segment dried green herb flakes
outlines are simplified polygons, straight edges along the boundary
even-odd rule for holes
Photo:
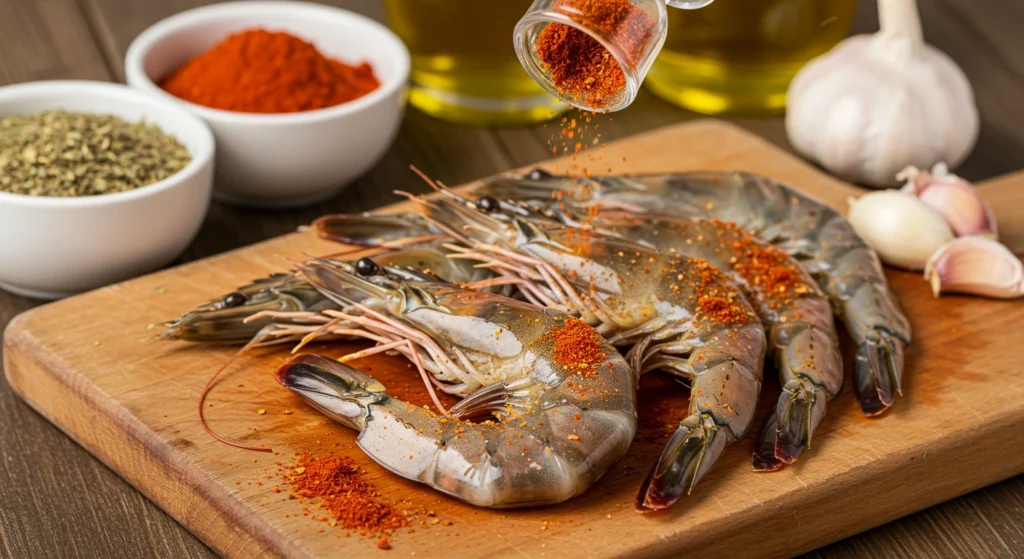
[[[163,180],[184,168],[192,160],[187,149],[174,137],[163,132],[155,125],[143,122],[131,123],[111,115],[57,111],[46,111],[34,114],[11,116],[0,119],[0,191],[35,196],[66,197],[99,195],[131,190]]]

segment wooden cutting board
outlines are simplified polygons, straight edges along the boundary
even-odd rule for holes
[[[267,350],[244,359],[223,378],[209,398],[208,420],[220,434],[248,443],[272,447],[280,456],[246,452],[217,443],[202,431],[195,415],[198,395],[210,376],[234,351],[230,348],[150,341],[149,324],[172,318],[247,281],[284,268],[279,256],[295,259],[340,250],[306,233],[296,233],[34,309],[13,320],[5,334],[4,368],[11,385],[27,402],[219,552],[229,557],[282,556],[594,557],[657,556],[781,556],[809,550],[1024,471],[1024,369],[1017,354],[1024,343],[1024,305],[963,297],[934,299],[919,275],[892,271],[888,277],[913,322],[915,340],[908,350],[905,395],[883,418],[865,419],[848,387],[833,403],[809,453],[795,466],[773,474],[750,472],[751,437],[732,446],[695,492],[666,514],[642,515],[631,510],[634,493],[664,439],[661,431],[645,427],[629,454],[583,496],[554,508],[496,511],[471,508],[383,470],[354,447],[354,434],[328,421],[277,384],[270,375],[288,352]],[[658,172],[734,168],[775,177],[841,207],[855,190],[740,129],[715,121],[700,121],[646,133],[605,147],[605,158],[620,172]],[[304,450],[352,455],[386,496],[437,515],[391,537],[392,551],[378,551],[372,538],[352,536],[302,516],[303,505],[271,490],[279,481],[265,479],[275,463]],[[998,212],[1004,239],[1018,252],[1024,250],[1021,200],[1024,196],[1024,174],[982,185]],[[420,404],[426,399],[403,361],[384,357],[359,366],[384,381],[392,392]],[[679,417],[687,393],[665,389],[654,378],[640,393],[647,419]],[[340,356],[345,347],[314,346],[310,349]],[[769,379],[763,401],[773,402],[778,389]]]

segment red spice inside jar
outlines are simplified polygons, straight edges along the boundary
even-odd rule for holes
[[[592,108],[606,107],[609,100],[626,88],[626,77],[619,63],[601,43],[575,27],[559,23],[548,23],[538,36],[535,51],[549,73],[552,82],[564,95]],[[628,0],[556,0],[551,9],[567,14],[577,24],[605,35],[624,52],[629,61],[634,63],[638,61],[655,27],[655,22],[647,11],[634,5]]]

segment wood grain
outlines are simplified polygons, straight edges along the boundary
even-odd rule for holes
[[[7,557],[112,557],[115,553],[146,554],[168,557],[210,557],[210,550],[153,504],[17,398],[5,381],[0,381],[0,555]],[[0,84],[47,79],[110,79],[110,73],[79,7],[73,0],[42,0],[34,2],[0,0]],[[4,328],[12,317],[38,304],[32,301],[0,292],[0,328]]]
[[[212,551],[16,398],[4,380],[0,380],[0,545],[0,557],[213,557]],[[437,121],[410,110],[398,140],[384,161],[340,197],[308,210],[268,213],[214,205],[199,236],[180,261],[189,261],[288,232],[324,212],[369,210],[389,201],[392,184],[405,179],[404,167],[412,162],[453,184],[547,158],[546,142],[558,129],[547,124],[528,128],[470,129]],[[204,2],[189,0],[0,0],[0,84],[55,78],[120,79],[123,52],[136,33],[165,16]],[[1024,167],[1024,105],[1019,102],[1024,83],[1019,53],[1024,44],[1019,28],[1024,4],[1002,0],[919,0],[927,39],[953,57],[971,78],[981,111],[982,127],[978,147],[959,172],[976,181]],[[1011,557],[1024,547],[1024,481],[1018,477],[825,547],[812,555],[823,557]],[[693,119],[693,114],[675,109],[643,91],[629,111],[600,122],[605,139],[620,138],[661,125]],[[781,147],[789,149],[781,119],[729,119]],[[0,291],[0,329],[18,312],[37,304]],[[865,32],[877,28],[874,0],[863,0],[854,32]],[[377,0],[335,0],[332,4],[380,16]],[[1007,241],[1019,253],[1024,251],[1024,236],[1008,236]],[[1003,191],[1008,202],[1016,201],[1016,191]]]
[[[934,503],[1024,471],[1024,455],[1006,456],[1005,449],[1024,445],[1023,371],[1015,369],[1012,348],[1024,339],[1008,325],[1020,320],[1020,306],[977,299],[933,299],[918,275],[895,272],[889,278],[915,326],[916,340],[908,352],[906,399],[878,421],[862,417],[849,390],[833,402],[812,454],[794,467],[766,476],[749,472],[750,440],[733,446],[693,495],[668,514],[641,517],[630,509],[633,494],[660,445],[637,442],[628,456],[586,494],[560,506],[527,511],[488,511],[469,507],[386,472],[353,446],[354,434],[328,421],[272,382],[268,373],[285,358],[282,351],[249,358],[210,400],[213,425],[224,435],[252,444],[270,445],[284,456],[317,447],[354,457],[384,493],[415,508],[432,510],[456,526],[393,536],[392,545],[418,555],[499,557],[580,554],[593,557],[694,555],[775,556],[805,551]],[[233,353],[230,348],[143,341],[147,325],[181,313],[250,279],[280,269],[278,257],[337,251],[337,246],[300,232],[36,309],[16,319],[5,334],[5,371],[13,388],[34,407],[226,557],[247,557],[266,553],[289,556],[369,555],[377,552],[372,539],[339,537],[336,531],[316,533],[318,526],[297,514],[301,505],[252,482],[262,479],[273,459],[227,447],[205,436],[193,416],[198,391],[213,370]],[[739,169],[778,177],[838,206],[856,189],[829,177],[739,129],[709,120],[656,131],[606,146],[607,158],[621,162],[623,172],[656,172],[695,169]],[[362,366],[387,385],[408,386],[406,398],[423,398],[403,361],[375,360]],[[692,145],[686,154],[666,159],[667,146]],[[969,454],[954,443],[967,435],[973,440]],[[66,316],[79,317],[68,326]],[[1024,185],[1023,175],[1012,186]]]

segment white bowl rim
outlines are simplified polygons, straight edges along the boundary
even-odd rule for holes
[[[123,84],[110,82],[83,80],[45,80],[16,84],[0,87],[0,107],[45,90],[56,92],[63,90],[73,91],[77,95],[116,99],[117,95],[125,97],[144,106],[157,107],[171,112],[197,130],[197,153],[190,153],[191,161],[182,169],[168,177],[154,183],[126,191],[106,194],[71,197],[36,196],[0,191],[0,203],[13,203],[28,207],[90,207],[129,202],[133,200],[150,196],[177,186],[211,162],[215,151],[215,141],[209,126],[201,119],[178,106],[153,97]]]
[[[141,83],[133,85],[149,93],[186,105],[197,114],[204,118],[216,121],[243,124],[297,124],[319,121],[352,114],[388,98],[397,90],[407,85],[411,63],[408,49],[398,36],[386,26],[362,14],[332,6],[305,2],[248,0],[226,2],[202,6],[177,13],[154,24],[137,36],[130,45],[125,55],[125,70],[127,76],[139,76]],[[143,61],[156,42],[169,34],[189,27],[199,22],[222,17],[236,11],[249,9],[262,10],[267,12],[282,11],[291,13],[300,10],[329,17],[344,17],[352,22],[380,31],[398,54],[398,66],[393,80],[389,83],[383,83],[376,89],[359,98],[332,107],[288,113],[249,113],[217,109],[190,102],[173,95],[160,88],[143,69]]]

